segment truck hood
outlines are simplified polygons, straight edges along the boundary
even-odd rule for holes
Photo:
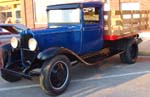
[[[73,37],[77,37],[77,39],[80,40],[79,37],[80,39],[80,36],[76,36],[77,34],[80,35],[81,27],[81,25],[68,25],[66,26],[52,26],[49,28],[45,29],[41,29],[31,30],[31,32],[34,38],[37,40],[38,44],[39,50],[43,50],[48,48],[51,47],[59,47],[63,46],[64,47],[69,48],[71,44],[71,41],[70,40],[74,41],[72,39]]]

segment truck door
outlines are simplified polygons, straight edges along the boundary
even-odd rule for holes
[[[91,52],[95,52],[99,50],[103,47],[103,12],[101,7],[85,7],[87,8],[83,8],[83,22],[82,37],[82,54],[90,53]]]

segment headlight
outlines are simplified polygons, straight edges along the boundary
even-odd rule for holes
[[[12,37],[11,40],[11,45],[13,48],[17,48],[19,43],[18,39],[16,37]]]
[[[31,51],[35,51],[37,47],[37,42],[34,38],[30,38],[28,42],[28,46]]]

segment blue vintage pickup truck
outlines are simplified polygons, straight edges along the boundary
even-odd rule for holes
[[[138,55],[138,43],[140,42],[140,38],[138,37],[138,33],[134,34],[120,36],[120,37],[113,35],[104,35],[105,31],[104,30],[104,18],[103,3],[99,2],[86,2],[82,3],[76,3],[66,4],[52,5],[47,7],[48,25],[46,29],[34,30],[29,29],[20,27],[20,40],[15,37],[11,38],[11,43],[2,46],[2,52],[3,60],[2,58],[3,67],[1,70],[1,75],[6,81],[13,82],[19,81],[23,78],[31,79],[35,72],[31,71],[39,67],[42,70],[38,73],[40,77],[40,85],[44,92],[50,95],[59,95],[64,92],[67,88],[70,82],[70,68],[78,63],[82,63],[86,65],[93,65],[97,64],[102,60],[108,57],[110,57],[116,54],[120,54],[120,58],[123,63],[131,64],[136,62]]]

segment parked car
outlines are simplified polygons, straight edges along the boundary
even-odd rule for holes
[[[10,42],[10,39],[13,37],[17,37],[19,40],[20,34],[19,36],[20,30],[23,26],[23,25],[18,24],[12,25],[14,24],[0,24],[1,25],[0,28],[0,61],[1,59],[1,46],[2,46]],[[0,62],[0,68],[1,66],[1,60]]]

